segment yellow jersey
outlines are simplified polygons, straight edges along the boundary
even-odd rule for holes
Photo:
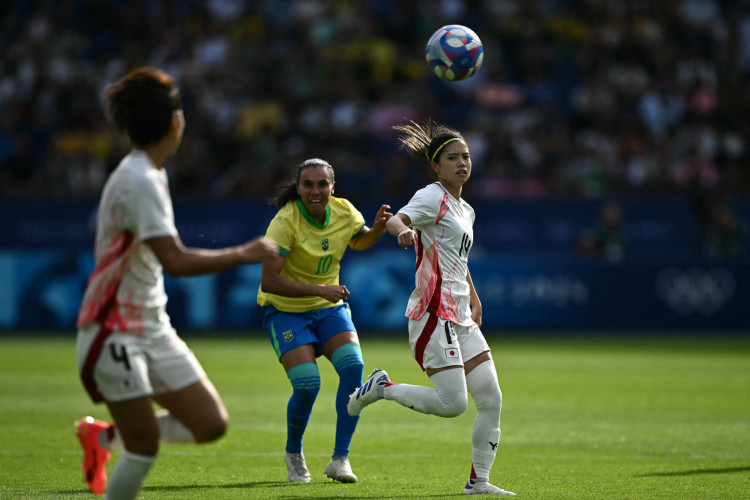
[[[364,217],[348,200],[331,196],[326,209],[325,222],[321,224],[314,220],[299,199],[291,201],[281,207],[270,223],[265,236],[276,243],[280,253],[286,260],[281,271],[281,275],[298,283],[325,285],[339,285],[340,261],[351,239],[357,236],[365,225]],[[287,297],[263,292],[259,289],[257,299],[258,304],[262,306],[270,305],[281,311],[290,312],[303,312],[335,306],[343,302],[332,303],[318,296],[300,297]]]

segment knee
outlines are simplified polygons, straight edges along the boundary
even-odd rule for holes
[[[467,408],[468,403],[468,399],[466,393],[458,393],[455,397],[448,401],[443,399],[444,410],[443,417],[449,418],[453,418],[457,417],[463,413]]]
[[[202,426],[194,432],[194,436],[197,443],[205,443],[215,441],[219,439],[225,435],[228,429],[229,421],[228,416],[225,412],[204,422]]]
[[[317,365],[314,363],[304,363],[291,368],[287,373],[287,377],[291,383],[294,394],[305,398],[315,398],[321,386],[320,377]]]
[[[345,344],[337,349],[331,357],[331,361],[337,373],[342,381],[350,381],[357,386],[361,385],[364,371],[364,364],[362,359],[360,346],[356,344]]]
[[[293,387],[293,396],[301,400],[309,402],[314,402],[316,399],[320,389],[319,379],[318,384],[314,385],[309,385],[305,387]]]
[[[345,376],[352,376],[356,377],[357,375],[361,378],[363,374],[364,370],[364,365],[363,360],[359,357],[352,357],[347,365],[342,366],[340,365],[336,368],[340,375]]]
[[[229,423],[228,417],[225,415],[217,419],[208,427],[207,431],[206,442],[214,441],[219,439],[225,435],[228,429]]]
[[[468,403],[468,396],[466,382],[463,369],[451,369],[435,373],[429,377],[437,390],[441,408],[439,408],[439,416],[451,418],[459,416],[466,410]]]
[[[337,369],[341,386],[345,388],[351,393],[356,388],[362,385],[363,381],[364,367],[364,363],[353,363],[341,369]]]
[[[485,389],[475,395],[473,395],[478,412],[491,413],[496,414],[499,416],[501,412],[502,402],[502,394],[500,388],[496,384],[492,386],[488,385]]]

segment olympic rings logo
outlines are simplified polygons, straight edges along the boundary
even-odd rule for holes
[[[692,268],[683,269],[673,268],[665,268],[658,273],[655,284],[657,296],[663,301],[678,315],[700,314],[706,316],[710,316],[719,312],[724,305],[734,298],[736,291],[736,280],[733,274],[725,268],[714,268],[710,269]]]

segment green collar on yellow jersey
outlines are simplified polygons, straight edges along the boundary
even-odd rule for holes
[[[329,223],[330,219],[330,205],[326,205],[325,218],[324,222],[322,225],[315,220],[309,213],[305,207],[301,199],[296,199],[296,204],[300,212],[309,224],[315,228],[320,229],[326,228]]]

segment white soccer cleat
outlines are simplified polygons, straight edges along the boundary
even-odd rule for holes
[[[463,494],[467,495],[484,494],[506,495],[511,496],[516,496],[515,493],[502,489],[493,485],[488,482],[479,482],[471,478],[466,484]]]
[[[361,387],[355,390],[349,397],[349,402],[347,406],[347,411],[350,416],[354,416],[358,415],[364,407],[382,398],[382,391],[378,392],[378,387],[387,384],[390,380],[386,371],[376,368]]]
[[[289,481],[292,482],[300,482],[307,483],[311,481],[311,477],[307,468],[306,465],[304,456],[302,452],[296,453],[285,452],[285,460],[287,468]]]
[[[357,482],[357,477],[352,471],[348,458],[344,456],[333,457],[332,459],[325,469],[324,473],[329,479],[345,483],[353,483]]]

